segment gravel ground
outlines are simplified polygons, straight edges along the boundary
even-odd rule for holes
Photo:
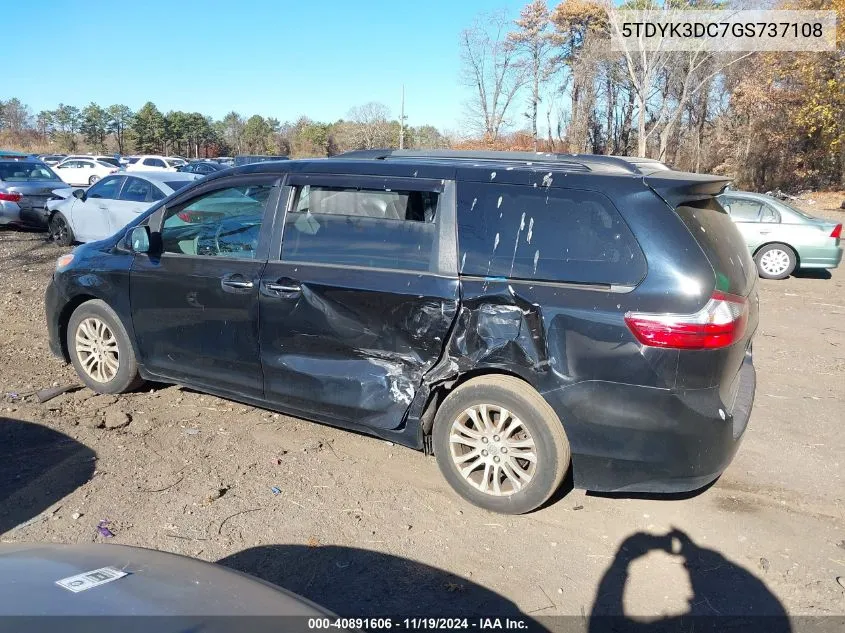
[[[75,383],[74,371],[49,354],[43,318],[43,293],[61,249],[45,242],[42,234],[0,230],[0,540],[81,543],[97,541],[143,546],[220,562],[289,588],[344,615],[458,614],[586,615],[624,610],[628,616],[721,615],[736,613],[845,614],[844,410],[845,400],[845,270],[761,282],[761,323],[754,345],[759,389],[749,429],[735,461],[716,484],[697,495],[678,498],[594,495],[572,490],[544,509],[521,518],[491,514],[464,503],[447,487],[432,458],[383,441],[326,427],[173,386],[156,385],[132,396],[97,396],[84,388],[39,405],[32,394],[38,388]],[[834,196],[808,208],[815,214],[845,219]],[[105,518],[114,537],[106,539],[95,528]],[[665,536],[675,529],[674,548]]]

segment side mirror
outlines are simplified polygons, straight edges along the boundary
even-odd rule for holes
[[[133,252],[140,253],[148,253],[150,250],[150,234],[149,227],[145,225],[135,227],[127,234],[127,245]]]
[[[78,199],[82,201],[85,201],[86,197],[86,191],[82,189],[77,189],[72,192],[73,196]]]

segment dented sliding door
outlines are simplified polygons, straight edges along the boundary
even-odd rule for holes
[[[425,374],[440,358],[459,300],[454,223],[454,190],[451,182],[396,178],[297,174],[290,177],[291,194],[285,212],[283,236],[278,261],[270,260],[260,284],[260,339],[266,398],[284,409],[309,418],[332,423],[390,429],[399,428]]]

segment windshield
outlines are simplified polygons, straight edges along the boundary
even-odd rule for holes
[[[45,164],[37,162],[14,161],[16,162],[0,162],[0,180],[7,181],[16,181],[20,182],[29,181],[40,181],[59,180],[58,176]]]

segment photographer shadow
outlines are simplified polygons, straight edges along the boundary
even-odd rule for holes
[[[676,631],[716,632],[731,631],[746,633],[790,633],[791,626],[785,609],[776,596],[756,577],[715,550],[699,546],[684,532],[677,528],[665,535],[655,535],[641,532],[631,535],[623,542],[599,584],[589,622],[589,633],[602,633],[619,631],[649,633]],[[682,558],[683,567],[689,578],[692,594],[688,599],[688,612],[676,616],[636,619],[624,615],[624,594],[632,563],[654,551]]]

